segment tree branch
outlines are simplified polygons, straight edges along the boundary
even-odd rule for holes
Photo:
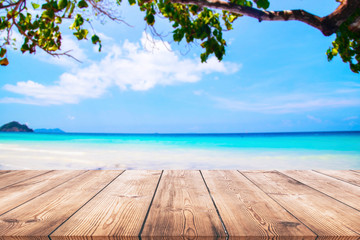
[[[215,9],[224,10],[237,14],[239,14],[258,19],[260,21],[283,21],[294,20],[298,21],[303,22],[319,30],[326,36],[331,35],[336,32],[339,26],[350,16],[358,9],[360,8],[360,0],[343,0],[339,6],[334,12],[327,16],[323,17],[318,16],[301,9],[297,10],[270,11],[262,10],[250,7],[237,5],[237,4],[221,0],[171,0],[173,3],[198,5],[204,7]]]
[[[57,53],[53,52],[45,49],[39,46],[37,41],[30,36],[24,31],[20,28],[20,26],[16,23],[15,19],[13,19],[13,23],[17,28],[20,33],[21,34],[25,37],[31,41],[38,47],[44,51],[48,54],[54,57],[66,56],[72,58],[77,61],[77,62],[82,63],[82,62],[70,54],[68,53],[72,51],[73,50],[65,51],[67,52]]]
[[[16,6],[20,1],[17,2],[8,4],[9,5],[4,5],[0,4],[0,9],[4,9],[14,6]]]

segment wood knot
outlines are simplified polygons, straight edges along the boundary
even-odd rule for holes
[[[280,224],[286,227],[298,227],[296,226],[300,225],[300,223],[292,222],[282,221],[284,222],[280,222]]]
[[[31,220],[27,220],[26,223],[37,222],[39,220],[35,219],[29,219]]]
[[[2,221],[9,223],[16,223],[19,221],[16,219],[5,219]]]
[[[287,181],[289,182],[289,183],[297,185],[302,185],[304,184],[296,180],[291,179]]]
[[[121,198],[135,198],[133,199],[137,198],[141,198],[143,196],[135,195],[113,195]]]

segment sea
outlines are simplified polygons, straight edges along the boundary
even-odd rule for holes
[[[59,134],[33,133],[0,133],[0,170],[11,169],[228,169],[251,170],[302,169],[360,169],[360,132],[297,132],[295,133],[243,133],[221,134],[120,134],[90,133],[63,133]]]

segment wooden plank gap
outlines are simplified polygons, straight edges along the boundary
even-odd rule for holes
[[[1,175],[11,172],[11,170],[0,170],[0,175]]]
[[[352,184],[352,185],[360,187],[360,184],[358,184],[354,182],[352,182],[348,180],[338,177],[337,176],[328,174],[322,171],[316,170],[311,170],[317,173],[319,173],[329,177],[331,177],[344,182],[347,183]],[[357,172],[350,170],[349,171],[353,173],[357,173]],[[359,176],[360,178],[360,175]]]
[[[351,183],[355,185],[360,186],[360,173],[359,175],[356,171],[350,170],[318,170],[316,171],[330,176],[335,177],[344,181]]]
[[[142,225],[161,174],[161,170],[127,170],[88,203],[57,230],[51,234],[51,238],[55,240],[66,240],[63,236],[72,237],[82,236],[97,237],[107,236],[120,237],[138,237]]]
[[[59,225],[52,231],[48,234],[48,236],[51,240],[50,235],[54,232],[59,228],[66,222],[82,208],[88,203],[101,192],[116,179],[122,174],[126,171],[124,170],[114,178],[107,184],[101,189],[93,196],[80,207],[64,221]]]
[[[310,230],[312,232],[316,235],[316,240],[318,239],[319,235],[306,224],[302,221],[296,216],[281,204],[274,198],[266,192],[259,186],[253,181],[244,174],[238,170],[237,171],[246,178],[258,188],[268,196],[280,206],[287,212],[291,215],[297,220]]]
[[[165,170],[160,183],[141,236],[142,237],[180,237],[196,239],[196,237],[225,237],[225,233],[215,209],[199,172],[195,170]]]
[[[359,237],[360,229],[360,215],[359,211],[353,209],[317,191],[298,181],[295,181],[289,177],[276,171],[261,173],[244,173],[247,177],[260,186],[262,190],[270,195],[291,212],[299,219],[316,232],[320,236],[324,237],[329,236],[336,236],[340,237],[347,236],[354,236]]]
[[[145,224],[147,219],[152,205],[156,194],[162,177],[164,170],[162,170],[156,187],[152,198],[150,202],[149,207],[146,214],[142,225],[138,236],[140,240],[141,240],[141,235],[144,229]]]
[[[338,199],[324,192],[309,185],[301,181],[296,179],[291,176],[284,173],[285,172],[276,171],[276,172],[289,178],[306,186],[332,199],[337,201],[338,202],[347,206],[359,212],[360,212],[360,210],[342,201],[341,201]],[[360,234],[359,232],[358,234]]]
[[[5,186],[0,187],[0,190],[7,187],[20,183],[33,178],[46,174],[55,170],[50,170],[48,171],[43,171],[42,173],[28,177],[19,181],[13,183],[8,185],[3,185]],[[22,171],[25,172],[25,171],[27,172],[31,172],[31,171],[35,172],[36,170],[22,170],[18,171],[13,171],[8,173],[8,174],[1,176],[2,177],[7,177],[9,173],[10,174],[16,174]]]
[[[43,192],[41,192],[37,195],[33,197],[31,197],[31,194],[27,193],[26,196],[30,198],[19,204],[14,207],[10,207],[12,206],[10,205],[17,201],[12,201],[11,204],[8,203],[4,204],[6,205],[4,206],[0,204],[0,208],[4,208],[5,212],[1,213],[0,211],[0,216],[1,216],[11,211],[32,200],[61,185],[85,173],[87,171],[83,171],[78,174],[64,181],[59,184],[52,187]],[[54,173],[57,171],[50,171],[42,175],[39,175],[33,178],[28,179],[24,181],[4,188],[5,189],[0,189],[0,196],[1,198],[4,194],[4,190],[5,192],[5,196],[6,194],[8,198],[9,197],[9,193],[11,196],[11,193],[8,192],[6,188],[16,188],[16,185],[19,184],[23,184],[27,182],[28,181],[35,180],[35,179],[45,175],[49,175],[50,173]],[[20,197],[16,200],[19,200],[23,198],[18,196],[16,197]],[[9,207],[9,209],[6,209],[6,207]]]
[[[201,171],[200,169],[199,171],[201,176],[207,189],[207,190],[212,201],[218,215],[221,223],[224,229],[226,236],[227,239],[229,236],[229,235],[223,220],[221,216],[217,206],[216,205],[212,195],[211,194],[210,190],[207,184]]]

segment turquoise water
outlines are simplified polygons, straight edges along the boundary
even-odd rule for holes
[[[194,169],[200,168],[213,169],[239,168],[244,169],[287,169],[292,168],[303,169],[316,168],[345,169],[360,169],[360,132],[333,132],[331,133],[284,133],[250,134],[74,134],[6,133],[0,133],[0,169],[59,168],[92,168],[161,169],[167,168]]]

